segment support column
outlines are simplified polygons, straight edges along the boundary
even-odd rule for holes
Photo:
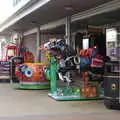
[[[36,47],[37,45],[36,49],[37,47],[36,52],[36,62],[40,62],[41,60],[41,52],[37,49],[39,48],[41,44],[40,31],[40,27],[37,27],[37,41],[36,45],[37,43]]]
[[[71,27],[70,29],[71,25],[71,17],[69,15],[66,19],[65,29],[66,35],[66,42],[69,46],[71,43]]]

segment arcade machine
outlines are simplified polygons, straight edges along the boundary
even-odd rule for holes
[[[105,65],[105,72],[104,79],[105,89],[104,87],[105,94],[105,98],[104,103],[106,107],[110,109],[115,108],[120,109],[120,27],[116,28],[114,28],[106,29],[106,40],[107,52],[107,56],[109,56],[111,60],[112,61],[107,62]]]
[[[54,99],[57,100],[61,101],[76,100],[91,100],[100,99],[100,91],[98,86],[98,82],[94,81],[89,81],[88,70],[91,64],[91,62],[93,51],[96,51],[96,48],[86,49],[84,53],[82,50],[79,54],[79,56],[77,55],[76,57],[76,52],[68,45],[65,42],[65,40],[60,40],[62,41],[55,41],[49,44],[46,51],[47,52],[49,53],[49,66],[45,69],[44,69],[46,77],[46,78],[50,80],[50,92],[48,95]],[[72,77],[72,72],[75,71],[75,73],[78,69],[80,71],[82,75],[82,79],[81,84],[79,79],[79,84],[75,85],[74,83],[74,79]],[[59,81],[61,81],[63,82],[63,86],[61,86],[59,85]],[[97,56],[97,52],[93,52],[95,53],[94,56],[95,57]],[[103,63],[102,64],[103,66]]]

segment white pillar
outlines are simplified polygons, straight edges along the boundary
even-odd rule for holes
[[[2,57],[2,50],[1,45],[2,41],[0,39],[0,60]]]
[[[39,48],[41,44],[40,31],[40,27],[37,27],[37,44],[36,42],[37,46],[36,57],[36,62],[40,62],[41,60],[41,54],[39,50],[37,49]]]
[[[66,42],[69,46],[71,43],[71,27],[70,29],[71,25],[71,17],[69,15],[66,19],[65,29],[66,35],[65,34],[66,38]]]

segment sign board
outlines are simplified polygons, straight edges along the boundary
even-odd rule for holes
[[[110,60],[117,60],[119,56],[119,50],[117,46],[118,40],[118,32],[116,28],[109,28],[111,29],[106,29],[106,41],[107,55],[108,56],[112,59]]]
[[[111,29],[106,29],[106,41],[109,42],[116,42],[117,40],[117,30],[114,28],[109,28]]]
[[[89,47],[89,40],[90,39],[86,38],[84,39],[83,40],[83,49],[88,49]]]

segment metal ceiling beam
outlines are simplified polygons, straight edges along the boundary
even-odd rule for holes
[[[87,10],[71,16],[71,22],[75,22],[76,21],[85,19],[93,16],[109,12],[119,9],[120,9],[120,0],[113,0],[113,1],[106,3],[94,8]],[[52,29],[62,25],[66,24],[66,18],[63,18],[63,19],[53,22],[43,25],[41,25],[40,29],[43,30]]]
[[[65,25],[66,23],[66,18],[65,20],[63,19],[59,20],[58,21],[49,23],[42,26],[40,26],[40,30],[43,31],[48,29],[52,29],[62,25]],[[31,35],[29,34],[37,33],[37,27],[34,28],[29,30],[23,33],[24,36]],[[62,24],[61,25],[61,23],[62,23]]]
[[[26,36],[32,34],[37,33],[37,27],[32,29],[31,29],[23,33],[23,36]]]
[[[115,10],[120,9],[120,0],[113,0],[113,1],[106,3],[94,8],[84,11],[80,13],[76,14],[71,17],[71,21],[73,22],[78,20],[82,20],[90,17],[104,13],[110,12]]]
[[[66,18],[64,19],[63,19],[53,22],[43,25],[40,26],[40,30],[41,30],[44,31],[42,30],[52,29],[62,25],[65,25],[66,24],[66,20],[68,18]]]

